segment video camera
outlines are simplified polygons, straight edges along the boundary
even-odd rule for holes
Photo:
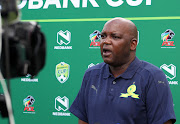
[[[15,0],[0,0],[0,6],[2,25],[2,29],[0,29],[0,35],[2,36],[0,47],[0,69],[4,78],[7,79],[25,76],[29,74],[33,77],[37,75],[44,66],[45,65],[46,47],[46,43],[44,34],[41,32],[40,27],[37,22],[29,22],[15,21],[17,22],[13,21],[16,20],[19,14]],[[6,105],[5,104],[4,95],[0,95],[0,111],[2,115],[2,117],[7,117],[7,116],[6,107],[1,107]]]
[[[36,22],[23,22],[19,21],[11,24],[8,24],[6,28],[3,24],[2,43],[2,51],[0,63],[0,67],[3,74],[4,78],[7,78],[6,65],[6,57],[7,57],[5,53],[5,42],[8,42],[9,57],[10,61],[9,60],[10,68],[10,78],[20,77],[25,75],[30,74],[33,76],[37,75],[40,70],[44,67],[45,63],[45,56],[46,52],[45,51],[46,47],[45,38],[44,34],[41,32],[40,27]],[[6,17],[7,21],[12,20],[10,16],[18,15],[18,11],[16,7],[15,0],[0,0],[1,2],[2,12],[1,10],[2,20],[4,21]]]

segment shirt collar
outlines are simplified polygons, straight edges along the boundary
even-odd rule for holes
[[[135,58],[131,63],[124,73],[123,73],[117,77],[117,78],[121,77],[125,79],[129,79],[132,78],[135,73],[139,67],[141,63],[141,62],[136,56]],[[105,67],[104,76],[102,77],[107,78],[110,76],[113,76],[110,71],[109,69],[109,65],[107,64],[105,64]]]

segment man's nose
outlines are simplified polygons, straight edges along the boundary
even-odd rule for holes
[[[112,42],[110,37],[106,37],[105,39],[101,39],[101,42],[104,44],[110,45],[111,43]]]

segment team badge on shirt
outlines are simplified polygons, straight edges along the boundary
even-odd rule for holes
[[[136,86],[134,81],[133,84],[128,87],[127,92],[128,93],[121,93],[120,97],[122,97],[126,98],[130,96],[130,97],[134,98],[139,99],[139,95],[134,93],[136,90]]]

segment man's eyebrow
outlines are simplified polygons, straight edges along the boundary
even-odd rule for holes
[[[104,33],[104,31],[101,31],[101,33]]]
[[[118,33],[114,32],[113,34],[112,32],[112,35],[116,35],[120,36],[124,35],[122,33]]]
[[[99,33],[102,35],[103,35],[107,34],[104,32]]]

